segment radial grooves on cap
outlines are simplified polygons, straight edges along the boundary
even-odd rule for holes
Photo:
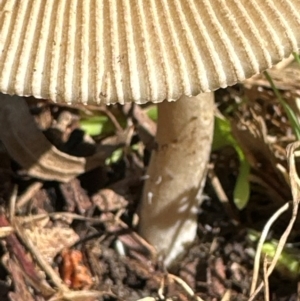
[[[195,70],[195,75],[193,79],[193,74],[189,75],[189,77],[192,81],[191,89],[192,89],[191,94],[193,94],[193,90],[200,91],[201,88],[204,92],[205,91],[209,90],[209,85],[206,70],[202,58],[201,53],[199,49],[195,35],[192,33],[194,32],[193,27],[193,18],[191,18],[193,12],[190,6],[187,6],[179,0],[175,0],[174,2],[179,19],[178,23],[181,27],[185,37],[182,42],[187,44],[187,48],[190,52],[191,58],[191,62],[194,66],[191,67]]]
[[[201,58],[204,66],[202,72],[201,68],[198,72],[207,73],[207,78],[208,86],[201,86],[199,92],[206,92],[210,90],[212,86],[217,85],[226,82],[226,75],[225,68],[223,68],[221,59],[218,53],[219,50],[211,37],[211,34],[206,30],[206,26],[202,19],[201,14],[201,9],[197,8],[194,0],[187,0],[191,13],[190,17],[186,14],[191,21],[193,18],[196,26],[193,29],[193,34],[197,40],[198,45],[198,51],[201,51],[203,55]],[[206,56],[206,60],[202,59]]]
[[[78,73],[80,69],[80,58],[78,58],[78,49],[76,43],[79,33],[76,31],[77,27],[77,14],[81,13],[77,8],[78,4],[78,0],[68,0],[65,8],[65,12],[68,17],[65,26],[67,26],[63,29],[66,33],[62,42],[62,44],[66,45],[65,54],[65,64],[60,67],[63,71],[63,99],[71,99],[75,101],[77,97],[74,92],[76,91],[76,87],[74,84],[74,80],[78,77]]]
[[[55,1],[53,4],[55,8],[53,9],[54,13],[53,12],[52,23],[49,32],[50,42],[48,50],[45,54],[49,59],[47,67],[45,67],[45,74],[46,82],[49,81],[49,87],[45,96],[41,93],[41,98],[49,98],[54,101],[62,101],[69,102],[73,100],[63,98],[63,79],[61,73],[65,64],[66,58],[64,49],[68,46],[62,42],[63,36],[66,32],[66,24],[68,20],[64,13],[66,6],[66,0],[62,0],[60,1]]]
[[[159,95],[159,93],[164,90],[160,87],[165,85],[164,77],[161,81],[158,80],[161,69],[160,66],[158,68],[154,68],[157,66],[158,52],[154,52],[153,49],[156,45],[152,43],[151,28],[148,23],[149,22],[149,18],[147,13],[148,9],[148,5],[145,5],[145,0],[137,0],[136,10],[137,14],[137,19],[139,31],[137,29],[137,34],[140,38],[139,46],[140,52],[142,55],[140,58],[141,64],[138,65],[141,66],[144,61],[145,67],[144,71],[145,75],[145,80],[142,87],[143,87],[146,95],[149,95],[149,99],[162,99],[166,98],[166,95]]]
[[[36,51],[35,55],[32,54],[31,60],[33,72],[30,74],[29,70],[27,70],[28,74],[28,79],[31,84],[31,86],[28,85],[29,90],[28,93],[29,94],[31,90],[34,95],[40,95],[43,91],[43,85],[44,73],[43,75],[45,65],[47,59],[45,55],[49,41],[49,37],[47,34],[51,25],[51,15],[53,7],[52,0],[46,0],[45,6],[40,8],[44,11],[40,14],[38,24],[40,24],[39,30],[35,32],[40,36],[34,41],[37,43],[36,47]],[[26,66],[22,68],[26,71]]]
[[[101,83],[103,76],[104,65],[102,60],[104,56],[104,48],[105,42],[103,38],[103,28],[104,24],[100,21],[103,20],[103,1],[92,1],[91,13],[91,17],[89,23],[89,28],[91,28],[89,45],[95,44],[95,46],[90,48],[90,67],[89,78],[90,86],[92,86],[93,92],[92,96],[94,100],[98,103],[100,103],[101,95],[100,97],[101,89]],[[94,75],[94,82],[93,79],[93,73]]]
[[[297,25],[293,28],[294,35],[297,32],[298,32],[300,24],[300,19],[299,8],[296,8],[293,4],[294,1],[292,0],[286,0],[285,2],[281,2],[280,5],[281,5],[280,9],[283,15],[283,11],[284,13],[284,17],[286,18],[290,18],[291,22],[293,22]],[[284,6],[284,7],[281,6],[285,5]],[[296,32],[295,31],[296,28]]]
[[[162,0],[162,10],[166,23],[167,31],[170,36],[170,43],[167,44],[166,44],[165,48],[167,48],[169,44],[174,52],[175,59],[175,63],[176,63],[178,67],[179,77],[181,81],[179,83],[182,88],[183,93],[187,95],[191,95],[191,90],[189,76],[189,72],[188,68],[188,64],[187,60],[189,53],[184,52],[186,46],[185,44],[185,40],[182,36],[180,28],[176,28],[176,22],[178,25],[178,19],[172,14],[178,15],[176,9],[170,9],[169,5],[173,5],[173,3],[168,3],[168,0]],[[170,63],[167,60],[166,64]],[[171,65],[169,69],[173,68]]]
[[[11,21],[14,20],[12,14],[15,13],[16,15],[16,12],[12,10],[14,4],[14,0],[11,0],[7,1],[0,1],[0,32],[10,32],[10,29]],[[5,39],[5,35],[0,35],[0,53],[6,49],[7,49],[7,39]]]
[[[25,82],[28,80],[30,80],[26,75],[33,71],[32,68],[32,58],[30,57],[35,57],[36,49],[37,49],[35,35],[39,31],[33,31],[32,28],[39,28],[38,19],[39,8],[40,8],[38,0],[33,0],[31,6],[27,6],[26,12],[24,16],[24,21],[23,26],[24,34],[21,47],[19,49],[18,58],[18,62],[15,61],[15,74],[12,74],[12,81],[16,94],[26,95],[27,94]]]
[[[227,33],[227,31],[224,31],[224,25],[221,24],[221,17],[219,20],[216,14],[221,10],[217,2],[214,2],[215,8],[209,0],[204,0],[205,7],[207,10],[209,16],[211,17],[212,25],[217,33],[217,39],[221,41],[222,47],[219,49],[224,49],[226,53],[228,59],[234,72],[233,76],[238,80],[243,80],[245,77],[245,71],[242,67],[242,60],[239,58],[235,49],[233,46],[233,42],[232,36]],[[240,37],[236,35],[233,35],[236,40],[240,42]],[[232,27],[232,23],[230,23],[226,26],[231,29]],[[222,16],[227,22],[230,20]],[[244,53],[244,48],[243,50],[241,53]],[[224,83],[225,86],[228,83]]]
[[[278,33],[282,32],[285,35],[291,46],[291,48],[296,48],[297,46],[297,41],[292,31],[289,26],[289,25],[281,13],[281,11],[277,9],[272,1],[268,0],[265,1],[267,2],[265,2],[269,8],[269,10],[272,14],[273,15],[272,19],[274,23],[277,22],[278,22],[282,29],[276,32]]]
[[[89,82],[89,73],[90,63],[89,56],[90,58],[89,49],[89,45],[90,39],[89,37],[90,33],[89,29],[90,23],[89,25],[90,15],[91,9],[92,9],[90,0],[82,0],[78,3],[81,5],[81,14],[78,15],[77,22],[77,27],[79,23],[81,25],[78,29],[80,33],[80,47],[75,47],[80,49],[80,53],[78,55],[80,58],[80,68],[78,80],[79,81],[78,85],[79,89],[78,93],[79,99],[77,100],[81,100],[85,103],[88,98],[90,88],[88,84]]]
[[[224,12],[224,18],[228,20],[229,28],[233,31],[228,35],[231,36],[236,36],[237,40],[240,44],[240,48],[245,50],[244,51],[244,59],[241,60],[241,62],[246,61],[249,65],[250,71],[252,67],[252,72],[255,73],[259,72],[259,65],[256,58],[255,54],[252,48],[251,47],[250,41],[246,38],[243,31],[239,26],[236,20],[236,16],[230,11],[228,7],[224,2],[223,0],[215,0],[219,2],[219,10],[217,11],[221,11]],[[240,60],[240,58],[237,59]]]
[[[124,103],[123,88],[122,90],[121,84],[122,80],[122,76],[120,68],[120,64],[116,63],[120,60],[120,49],[119,38],[118,21],[117,8],[117,4],[115,0],[109,0],[109,13],[110,33],[110,42],[112,54],[112,68],[111,72],[112,74],[113,72],[115,81],[114,82],[115,89],[117,96],[117,98],[120,103]]]
[[[178,70],[177,71],[178,66],[175,61],[173,51],[174,53],[172,42],[169,41],[170,35],[167,27],[165,23],[167,20],[158,14],[162,13],[162,9],[159,5],[159,2],[155,0],[149,0],[150,4],[149,10],[151,14],[147,16],[152,20],[153,31],[152,33],[158,41],[158,47],[156,51],[158,51],[160,55],[160,60],[159,64],[163,67],[163,77],[165,81],[166,99],[172,99],[175,94],[176,96],[176,89],[179,84],[177,80]],[[170,66],[169,62],[173,62],[173,66]],[[168,33],[164,33],[165,30]],[[167,40],[170,43],[166,43]]]
[[[4,90],[6,92],[11,93],[15,93],[11,80],[11,76],[14,76],[16,72],[15,66],[18,62],[20,58],[20,54],[16,54],[22,45],[23,38],[24,34],[24,30],[23,30],[26,26],[23,24],[24,20],[24,16],[26,12],[26,6],[25,2],[21,2],[17,7],[13,6],[13,10],[11,16],[15,16],[15,21],[11,20],[11,25],[7,33],[6,40],[6,48],[2,50],[0,61],[0,90]],[[1,32],[0,36],[2,36]]]
[[[269,10],[268,4],[264,4],[265,11],[260,9],[259,2],[255,0],[249,0],[248,5],[249,3],[249,8],[253,15],[253,19],[255,20],[256,24],[260,24],[264,30],[265,31],[266,39],[265,43],[267,44],[268,51],[271,53],[272,49],[276,50],[275,56],[276,55],[279,57],[284,57],[284,54],[283,47],[277,33],[279,31],[278,24],[277,22],[275,26],[273,29],[272,23],[273,20],[277,21],[275,16]],[[272,45],[272,47],[269,46]]]
[[[251,64],[257,64],[258,69],[260,65],[271,66],[272,62],[272,60],[270,54],[267,49],[263,39],[261,39],[261,35],[260,34],[259,29],[255,24],[253,19],[251,19],[250,15],[250,11],[244,8],[244,7],[240,0],[232,0],[232,3],[237,7],[232,11],[236,11],[235,16],[238,12],[240,18],[245,21],[240,25],[241,30],[245,32],[249,31],[249,35],[247,39],[247,40],[250,46],[253,44],[253,41],[256,41],[256,51],[254,51],[255,57],[256,58],[254,58],[256,62]],[[249,36],[251,36],[250,40]]]
[[[131,101],[142,103],[149,101],[175,100],[183,94],[192,95],[231,85],[265,69],[291,53],[299,50],[300,40],[300,0],[230,0],[108,0],[104,1],[94,0],[0,0],[0,92],[23,95],[32,95],[39,98],[48,98],[58,102],[77,103],[123,103]]]
[[[138,69],[138,62],[137,49],[138,45],[135,41],[135,31],[134,29],[135,25],[133,18],[137,17],[134,14],[135,10],[134,9],[134,5],[130,5],[130,0],[122,0],[123,4],[125,20],[125,27],[127,47],[127,59],[129,70],[130,90],[131,94],[134,99],[141,99],[140,82],[139,77],[141,76]]]

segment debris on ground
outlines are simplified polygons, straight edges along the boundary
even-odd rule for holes
[[[155,107],[148,105],[142,107],[131,105],[94,108],[87,106],[68,107],[30,98],[22,103],[22,110],[27,110],[26,120],[20,118],[20,126],[18,130],[9,127],[9,115],[1,114],[0,119],[1,125],[7,127],[7,133],[2,137],[9,146],[6,150],[0,144],[0,234],[1,240],[0,251],[2,262],[0,266],[0,299],[5,301],[104,300],[148,301],[161,300],[251,300],[250,293],[257,242],[268,220],[281,207],[293,200],[295,193],[291,188],[290,168],[286,152],[287,146],[297,140],[286,111],[278,100],[272,87],[262,74],[238,85],[216,92],[217,116],[226,121],[230,131],[229,143],[212,152],[204,198],[199,211],[198,237],[176,270],[166,271],[161,256],[137,233],[138,221],[137,209],[142,190],[145,169],[149,161],[151,151],[155,146],[154,138],[156,126],[149,113]],[[288,269],[299,259],[299,219],[295,219],[295,227],[290,231],[280,263],[288,264],[284,274],[276,269],[266,283],[268,290],[260,290],[255,300],[296,300],[299,288],[299,270],[294,268],[291,278]],[[282,70],[274,69],[269,72],[283,98],[300,120],[299,104],[299,67],[293,62]],[[274,258],[278,242],[291,219],[292,206],[278,218],[266,237],[269,245],[265,244],[263,261],[258,270],[258,283],[265,279],[265,271],[270,265],[268,260]],[[249,190],[240,209],[235,201],[236,187],[240,172],[241,160],[237,152],[237,147],[249,165],[245,176]],[[21,143],[16,137],[23,135],[30,125],[30,139]],[[37,145],[35,153],[26,153],[26,143]],[[93,120],[102,120],[102,129],[97,128]]]

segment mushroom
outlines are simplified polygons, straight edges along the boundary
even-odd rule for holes
[[[206,164],[209,156],[213,125],[213,91],[241,81],[268,68],[299,49],[300,37],[300,0],[267,0],[262,2],[257,0],[116,0],[107,1],[87,0],[78,1],[52,0],[37,1],[0,0],[0,89],[2,93],[48,99],[55,102],[93,104],[107,104],[133,102],[140,104],[150,101],[158,103],[158,113],[157,148],[153,151],[140,208],[140,233],[165,256],[165,263],[170,266],[184,251],[187,245],[195,239],[197,226],[197,209],[205,179]]]

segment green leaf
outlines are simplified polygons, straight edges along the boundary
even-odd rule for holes
[[[283,275],[294,279],[300,277],[300,261],[299,252],[298,248],[296,248],[289,246],[285,246],[282,252],[276,265],[276,269]],[[264,243],[262,247],[262,254],[261,258],[267,256],[271,259],[273,259],[277,249],[278,245],[278,240],[272,239],[269,241]],[[256,243],[260,240],[261,233],[257,231],[252,229],[248,229],[247,237],[252,243]]]
[[[118,148],[120,149],[116,149],[109,158],[106,159],[105,163],[106,165],[110,165],[114,163],[116,163],[122,158],[123,154],[123,148]]]
[[[229,145],[234,146],[238,143],[237,142],[232,135],[230,122],[224,118],[221,118],[217,116],[215,118],[214,130],[214,134],[212,146],[212,150],[214,151],[222,148]]]
[[[156,105],[154,106],[150,106],[146,111],[147,114],[149,118],[156,122],[158,117],[157,105],[156,107]]]
[[[91,136],[95,136],[99,135],[113,132],[114,128],[111,122],[107,116],[91,116],[93,117],[85,118],[80,120],[80,128],[85,131],[85,132]]]
[[[235,186],[233,195],[234,199],[234,202],[238,209],[241,210],[247,205],[249,199],[250,193],[249,177],[250,171],[250,166],[248,162],[244,160],[240,160],[240,167],[239,172]]]
[[[243,209],[247,204],[249,199],[250,193],[250,186],[249,182],[250,166],[246,159],[242,150],[237,142],[233,136],[231,130],[231,126],[229,121],[225,119],[216,116],[215,121],[214,136],[212,149],[216,150],[226,146],[232,146],[237,152],[240,163],[240,167],[239,172],[235,186],[233,196],[234,202],[239,210]]]

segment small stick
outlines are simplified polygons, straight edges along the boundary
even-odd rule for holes
[[[220,182],[213,169],[213,165],[209,165],[208,172],[208,176],[216,194],[219,200],[222,204],[227,214],[232,220],[235,224],[238,224],[239,222],[237,217],[234,213],[230,205],[229,200]]]
[[[204,301],[203,299],[198,296],[196,296],[194,292],[190,286],[182,279],[177,276],[176,276],[172,274],[168,274],[168,278],[172,279],[174,281],[180,285],[187,293],[189,296],[195,298],[195,300],[200,301]]]
[[[56,295],[52,297],[49,301],[59,301],[68,300],[77,301],[88,300],[97,298],[102,299],[103,296],[109,296],[116,299],[118,297],[111,292],[86,290],[78,291],[74,291],[68,290],[70,291],[65,291],[57,293]]]
[[[28,189],[17,199],[17,203],[16,205],[17,209],[19,209],[28,203],[41,188],[42,188],[43,184],[42,182],[36,182],[34,183],[28,187]]]
[[[264,301],[270,301],[269,290],[269,285],[267,269],[268,269],[268,260],[267,255],[264,259],[263,268],[264,274],[263,272],[264,278],[264,282],[265,288],[264,297],[265,297]]]
[[[38,264],[42,269],[48,276],[56,287],[60,289],[60,291],[64,292],[69,290],[68,287],[64,284],[62,280],[48,263],[43,257],[37,248],[28,237],[24,233],[24,232],[17,221],[14,222],[14,227],[16,231],[17,234],[26,246],[26,248],[30,251],[31,255],[35,258]]]
[[[11,222],[12,222],[15,216],[15,210],[17,197],[18,189],[17,185],[15,185],[13,189],[13,191],[9,201],[9,217]]]

